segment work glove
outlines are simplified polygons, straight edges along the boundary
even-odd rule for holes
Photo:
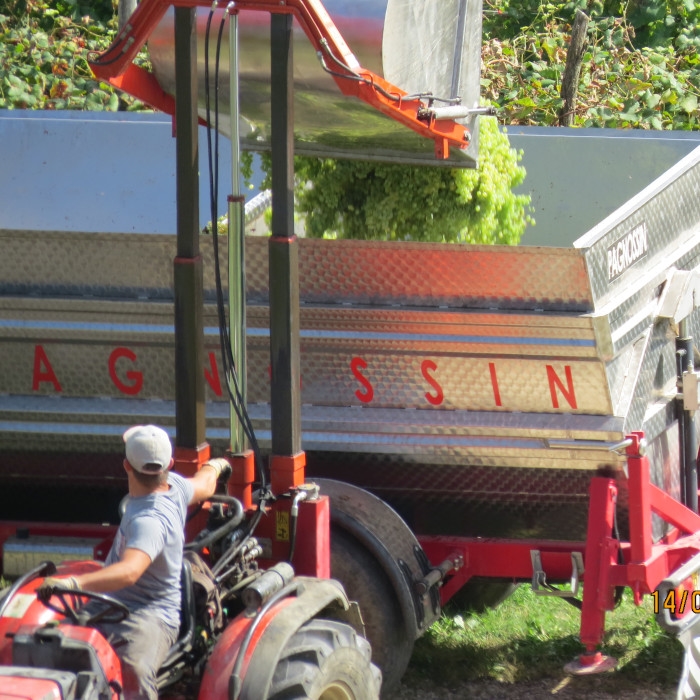
[[[216,458],[207,461],[204,466],[210,466],[215,470],[216,474],[217,482],[222,483],[226,483],[232,474],[232,468],[229,462],[224,458]]]
[[[79,592],[81,589],[80,585],[75,577],[59,578],[47,577],[37,589],[37,595],[38,599],[44,602],[48,602],[54,593],[55,588],[71,589]]]

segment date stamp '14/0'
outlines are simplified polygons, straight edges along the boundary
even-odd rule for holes
[[[653,601],[653,608],[654,614],[658,614],[660,610],[665,609],[670,611],[670,613],[678,617],[691,612],[695,614],[700,614],[700,590],[675,589],[671,589],[664,595],[657,590],[653,591],[651,594]]]

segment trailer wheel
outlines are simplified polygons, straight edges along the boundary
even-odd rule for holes
[[[479,578],[472,578],[449,600],[448,606],[452,609],[462,612],[482,613],[488,609],[497,607],[513,594],[519,584],[507,581]]]
[[[302,626],[286,645],[283,650],[273,676],[268,700],[378,700],[381,683],[381,671],[371,663],[371,651],[369,643],[347,624],[333,620],[315,619]]]
[[[331,576],[342,583],[350,600],[358,602],[365,626],[365,634],[371,645],[373,662],[381,669],[384,690],[389,691],[398,686],[412,655],[415,640],[407,630],[395,592],[387,576],[372,554],[353,537],[337,526],[331,526]]]

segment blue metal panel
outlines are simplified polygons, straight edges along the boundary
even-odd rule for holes
[[[144,233],[174,233],[176,229],[175,182],[175,144],[170,117],[162,114],[145,113],[46,112],[13,110],[0,112],[0,217],[0,230]],[[208,171],[205,130],[200,128],[200,220],[203,227],[210,220]],[[230,192],[231,154],[229,140],[220,136],[220,215],[226,213],[226,197]]]

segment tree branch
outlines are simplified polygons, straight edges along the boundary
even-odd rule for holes
[[[564,103],[559,113],[559,126],[571,126],[576,105],[576,101],[581,64],[586,40],[589,18],[582,10],[577,10],[573,25],[570,44],[567,54],[565,70],[560,93]]]

